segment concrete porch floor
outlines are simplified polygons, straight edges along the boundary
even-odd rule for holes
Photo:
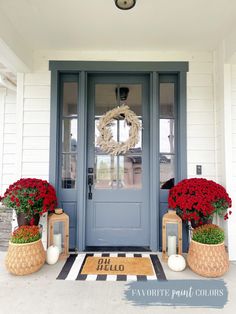
[[[0,252],[0,314],[27,314],[31,313],[38,314],[63,314],[68,313],[72,314],[77,313],[81,314],[98,313],[108,314],[123,313],[172,313],[173,309],[177,313],[203,313],[213,313],[219,309],[173,307],[173,306],[166,307],[146,306],[135,306],[130,303],[124,298],[125,282],[98,282],[100,281],[91,282],[55,280],[60,271],[64,262],[60,261],[55,265],[52,266],[45,264],[41,270],[33,274],[26,276],[13,276],[6,271],[4,263],[5,252]],[[223,278],[227,285],[229,295],[228,302],[224,309],[220,309],[221,313],[233,313],[236,309],[236,262],[231,262],[229,272]],[[178,273],[170,271],[166,264],[162,263],[167,279],[205,279],[193,273],[189,268],[182,272]]]

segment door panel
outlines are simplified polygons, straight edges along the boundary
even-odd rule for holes
[[[141,203],[126,203],[118,202],[116,203],[112,202],[108,203],[100,202],[96,202],[94,207],[95,217],[95,223],[94,221],[95,228],[120,228],[121,225],[124,228],[141,228]],[[127,211],[131,217],[135,219],[127,219]],[[106,219],[103,218],[106,217]]]
[[[148,116],[148,82],[145,76],[122,77],[100,76],[92,76],[89,80],[88,133],[88,168],[93,168],[93,174],[92,199],[87,199],[86,226],[86,246],[150,246],[149,221],[150,217],[149,208],[149,182],[148,178],[149,168],[149,139]],[[98,135],[98,131],[96,127],[100,117],[108,111],[124,104],[128,105],[135,113],[138,117],[143,127],[140,131],[140,138],[139,143],[125,154],[114,156],[103,152],[96,144],[96,139]],[[111,126],[114,139],[119,142],[127,140],[129,132],[129,126],[125,124],[124,119],[120,118],[116,120],[113,120]],[[123,86],[129,89],[128,96],[125,101],[121,95]]]

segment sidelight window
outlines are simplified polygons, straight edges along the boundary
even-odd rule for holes
[[[69,82],[63,81],[62,94],[63,92],[62,101],[62,115],[61,136],[62,140],[61,145],[61,187],[64,189],[75,189],[77,184],[77,152],[78,148],[77,141],[77,127],[78,115],[77,110],[78,88],[78,82]]]
[[[169,189],[173,186],[175,181],[176,165],[176,90],[176,83],[171,81],[171,79],[168,79],[164,76],[160,76],[159,105],[159,153],[160,175],[160,189]]]

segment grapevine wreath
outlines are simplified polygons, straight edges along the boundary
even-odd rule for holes
[[[134,147],[139,142],[139,138],[140,122],[136,114],[127,106],[123,105],[124,106],[117,107],[109,111],[103,116],[99,120],[97,128],[100,134],[97,139],[97,143],[101,149],[103,151],[112,155],[118,155],[122,153],[125,154],[130,148]],[[116,142],[113,138],[111,127],[113,119],[118,119],[122,117],[130,128],[129,133],[129,137],[126,141],[122,142]]]

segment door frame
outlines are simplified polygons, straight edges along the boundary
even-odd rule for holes
[[[150,201],[150,250],[157,251],[159,247],[159,205],[160,201],[159,184],[159,140],[156,135],[159,129],[158,100],[158,87],[159,83],[158,78],[158,74],[177,74],[178,78],[178,141],[177,145],[178,149],[178,161],[177,182],[187,177],[187,144],[186,105],[187,101],[186,96],[186,74],[188,70],[188,62],[120,62],[86,61],[49,61],[49,69],[51,72],[51,97],[50,120],[50,146],[49,169],[49,181],[55,188],[58,192],[59,157],[59,141],[56,139],[60,138],[59,116],[60,84],[60,73],[79,74],[79,105],[78,146],[80,149],[78,156],[78,164],[77,175],[79,173],[77,201],[77,213],[78,227],[76,231],[76,250],[85,251],[85,215],[87,196],[87,113],[87,76],[91,73],[111,73],[115,75],[119,73],[126,74],[145,74],[149,75],[150,80],[150,93],[149,97],[150,103],[150,170]]]

